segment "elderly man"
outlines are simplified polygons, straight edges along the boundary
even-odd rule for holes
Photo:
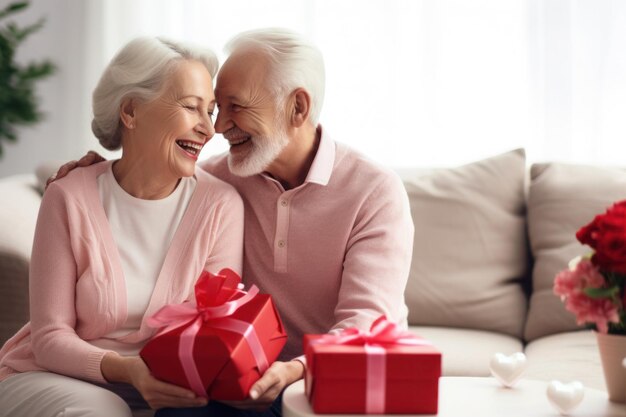
[[[285,387],[303,377],[302,336],[307,333],[323,333],[349,327],[367,328],[381,314],[405,325],[407,312],[403,296],[410,266],[414,231],[405,190],[399,178],[391,172],[376,165],[349,148],[333,140],[318,122],[324,95],[324,64],[319,50],[297,34],[285,30],[267,29],[245,32],[235,37],[226,47],[230,55],[219,72],[215,92],[219,111],[214,128],[230,142],[230,153],[209,159],[202,165],[204,169],[235,187],[243,199],[245,208],[245,234],[243,278],[247,285],[256,284],[263,292],[271,294],[279,310],[288,334],[288,342],[280,358],[250,390],[250,399],[229,405],[242,409],[263,409],[271,405]],[[93,157],[88,155],[80,164],[93,163]],[[166,412],[159,415],[192,415]]]

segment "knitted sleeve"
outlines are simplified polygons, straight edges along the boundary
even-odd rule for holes
[[[347,244],[340,289],[335,312],[335,324],[332,330],[350,327],[357,327],[367,331],[375,319],[381,315],[406,327],[407,308],[403,299],[411,262],[414,230],[407,194],[399,178],[387,174],[370,192],[361,208]]]
[[[101,359],[107,352],[88,343],[79,337],[75,332],[76,322],[75,293],[77,278],[76,263],[70,239],[70,232],[86,221],[80,211],[75,209],[62,187],[53,183],[45,193],[41,205],[36,228],[30,267],[30,308],[32,339],[32,348],[37,365],[50,371],[69,376],[99,382],[106,382],[100,368]]]

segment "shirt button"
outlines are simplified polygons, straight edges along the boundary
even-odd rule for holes
[[[287,207],[288,203],[286,200],[282,200],[280,204],[284,207]]]
[[[286,244],[287,243],[283,240],[280,240],[278,243],[278,247],[283,248]]]

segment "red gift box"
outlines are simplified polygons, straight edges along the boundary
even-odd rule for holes
[[[191,389],[198,395],[217,400],[242,400],[248,397],[250,388],[276,359],[286,342],[286,334],[276,309],[269,295],[259,293],[254,285],[248,292],[242,291],[239,276],[231,270],[223,270],[216,276],[204,271],[195,286],[196,302],[165,306],[149,319],[149,325],[164,328],[143,347],[140,354],[155,378]]]
[[[305,379],[306,392],[315,413],[394,414],[436,414],[438,409],[438,382],[441,375],[441,353],[428,342],[408,332],[399,330],[396,324],[390,322],[381,317],[373,324],[370,333],[362,332],[355,329],[348,329],[337,335],[304,335],[304,346],[307,363],[307,371]]]

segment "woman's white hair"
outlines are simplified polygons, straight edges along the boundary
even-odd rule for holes
[[[232,55],[239,52],[252,51],[260,53],[269,58],[271,87],[276,90],[278,104],[281,104],[288,94],[298,88],[304,88],[309,94],[311,98],[311,108],[309,118],[315,127],[318,122],[324,98],[325,82],[325,73],[323,57],[319,49],[299,34],[282,28],[266,28],[243,32],[230,40],[225,47],[225,52]]]
[[[104,148],[114,150],[121,148],[121,136],[120,107],[123,100],[127,98],[136,98],[142,101],[149,101],[157,97],[168,78],[181,60],[194,60],[203,63],[213,78],[218,70],[218,61],[215,54],[210,50],[160,38],[146,37],[140,37],[131,41],[120,50],[108,65],[93,93],[92,100],[93,111],[92,130]]]

